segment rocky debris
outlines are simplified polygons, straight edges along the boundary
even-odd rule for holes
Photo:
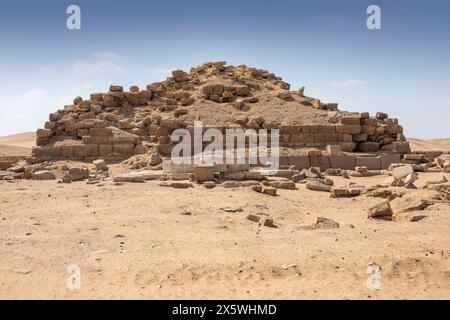
[[[264,221],[263,226],[274,228],[276,228],[276,224],[275,226],[274,222],[272,218],[265,218]]]
[[[277,180],[279,181],[266,181],[262,184],[278,189],[280,189],[295,190],[296,188],[295,183],[291,181],[285,180],[287,181],[281,180]]]
[[[158,165],[162,163],[162,159],[160,155],[157,151],[154,151],[150,153],[150,158],[149,162],[151,166],[153,166]]]
[[[261,192],[264,194],[272,196],[276,196],[277,194],[277,189],[272,187],[264,187]],[[257,187],[255,186],[251,188],[254,188],[252,189],[256,191],[254,187]]]
[[[258,184],[258,185],[251,186],[251,189],[256,192],[261,193],[262,193],[263,189],[261,185]],[[276,192],[275,193],[276,195]]]
[[[443,154],[436,158],[435,159],[436,164],[446,172],[449,173],[450,171],[450,154]]]
[[[113,177],[113,182],[118,182],[122,183],[123,182],[136,183],[140,183],[144,182],[144,176],[138,172],[129,172],[131,173],[126,173],[117,175]]]
[[[16,173],[20,173],[25,172],[25,167],[21,165],[17,165],[7,169],[7,171],[13,172]]]
[[[392,219],[392,221],[397,222],[407,221],[408,222],[417,222],[427,217],[424,215],[420,215],[412,214],[409,212],[407,213],[397,213],[393,214]]]
[[[305,173],[301,173],[303,172],[296,174],[294,174],[291,179],[294,183],[297,183],[306,179],[306,177]]]
[[[218,209],[225,212],[227,212],[232,213],[245,211],[244,210],[242,207],[235,206],[237,207],[223,207]]]
[[[409,197],[404,197],[396,199],[397,200],[392,201],[392,205],[396,213],[403,213],[415,211],[421,211],[425,209],[430,205],[433,203],[428,200],[423,199],[416,197],[418,196],[407,196]]]
[[[370,170],[365,166],[358,166],[360,167],[355,167],[355,170],[350,170],[347,172],[349,176],[354,177],[370,177],[379,175],[383,174],[381,170]]]
[[[306,188],[310,190],[316,191],[329,192],[331,191],[331,185],[330,185],[326,183],[322,180],[315,179],[311,179],[306,182]]]
[[[68,174],[64,175],[64,177],[57,182],[59,183],[63,183],[65,184],[72,183],[72,180]]]
[[[54,173],[50,171],[46,170],[41,170],[43,171],[38,171],[33,173],[32,175],[32,179],[35,180],[55,180],[56,178]]]
[[[222,184],[223,187],[226,188],[238,188],[240,185],[241,184],[237,181],[224,181]]]
[[[254,222],[258,223],[260,221],[260,217],[258,215],[252,214],[248,214],[246,218],[251,221]]]
[[[353,197],[361,195],[362,193],[366,193],[367,189],[363,186],[361,186],[354,184],[350,184],[349,186],[345,187],[332,187],[330,191],[331,195],[330,196],[334,198],[338,198]]]
[[[418,179],[418,175],[414,172],[413,166],[410,164],[404,164],[406,165],[399,166],[392,169],[392,180],[390,183],[391,186],[414,188],[414,182]]]
[[[97,159],[99,160],[94,160],[93,163],[98,171],[108,171],[108,167],[105,161],[101,159]]]
[[[88,178],[89,176],[89,171],[87,168],[81,167],[75,167],[69,169],[68,174],[72,182],[79,181],[83,181],[83,180]]]
[[[424,188],[428,188],[431,185],[438,185],[446,183],[448,181],[446,177],[443,175],[442,175],[430,180],[426,181],[424,185]]]
[[[317,220],[314,226],[315,229],[332,229],[339,228],[339,223],[335,222],[334,220],[322,217],[317,217]]]
[[[213,181],[205,181],[204,183],[203,181],[203,186],[207,189],[211,189],[216,187],[216,183]]]
[[[368,218],[379,218],[390,217],[393,215],[393,211],[389,202],[385,201],[385,202],[380,203],[370,208],[368,212]]]
[[[160,186],[167,187],[171,187],[177,189],[185,189],[193,187],[193,184],[189,182],[177,181],[170,181],[172,182],[167,181],[163,181],[158,184]]]
[[[388,199],[389,201],[393,200],[398,197],[402,197],[404,194],[404,192],[400,191],[393,190],[387,189],[376,189],[367,193],[367,196],[372,197],[376,197]]]

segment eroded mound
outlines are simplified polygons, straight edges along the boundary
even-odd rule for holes
[[[43,129],[37,129],[37,146],[33,150],[33,156],[39,158],[63,158],[90,159],[100,157],[107,159],[121,159],[156,149],[163,155],[169,155],[174,145],[170,140],[170,135],[175,129],[192,127],[194,121],[201,121],[205,127],[227,128],[280,129],[280,146],[289,149],[312,147],[322,148],[328,145],[340,145],[343,151],[386,152],[408,153],[409,147],[397,119],[388,118],[387,114],[379,112],[374,118],[367,113],[351,113],[339,110],[336,103],[323,103],[319,100],[304,95],[304,88],[294,91],[290,90],[290,85],[277,76],[265,70],[244,66],[227,66],[225,61],[205,63],[186,72],[179,70],[172,71],[172,76],[161,82],[149,84],[144,91],[133,85],[126,93],[122,86],[111,85],[108,93],[93,93],[87,101],[78,96],[73,103],[51,114]]]

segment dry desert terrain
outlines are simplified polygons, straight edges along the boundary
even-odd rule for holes
[[[297,184],[297,190],[278,190],[278,196],[274,197],[254,192],[249,188],[222,188],[207,189],[197,184],[188,189],[176,189],[159,186],[157,181],[116,184],[109,180],[93,185],[82,181],[64,185],[54,181],[36,181],[28,180],[0,181],[0,299],[7,299],[112,299],[398,299],[450,299],[450,206],[448,201],[432,201],[436,192],[421,188],[425,182],[443,173],[419,173],[418,189],[390,188],[407,193],[403,197],[392,201],[393,210],[417,199],[431,200],[432,204],[422,211],[413,213],[425,217],[417,222],[367,219],[367,209],[384,199],[364,195],[353,198],[332,199],[329,193],[307,190],[304,184]],[[385,176],[345,178],[332,177],[336,185],[347,185],[350,181],[367,187],[384,182]],[[367,266],[373,262],[381,267],[381,290],[367,288]],[[81,288],[70,290],[66,287],[68,266],[77,265],[81,272]],[[329,218],[339,223],[339,229],[311,229],[318,217]],[[262,226],[245,218],[249,213],[273,218],[276,228]],[[29,147],[25,135],[0,139],[0,145]],[[228,207],[239,211],[227,212],[221,209]],[[2,146],[1,152],[11,148]]]

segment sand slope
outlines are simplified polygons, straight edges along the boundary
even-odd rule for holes
[[[450,152],[450,139],[443,139],[423,140],[411,138],[410,138],[407,140],[411,143],[410,144],[412,151],[439,151]]]
[[[0,155],[27,155],[31,153],[31,148],[35,145],[36,137],[34,132],[27,132],[1,137],[0,138]]]

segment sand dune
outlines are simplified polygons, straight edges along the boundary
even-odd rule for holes
[[[410,144],[412,151],[439,151],[450,152],[450,139],[443,139],[423,140],[411,138],[407,140],[411,143]]]
[[[35,145],[35,141],[36,137],[34,132],[27,132],[1,137],[0,138],[0,155],[27,155],[31,153],[31,148]]]

